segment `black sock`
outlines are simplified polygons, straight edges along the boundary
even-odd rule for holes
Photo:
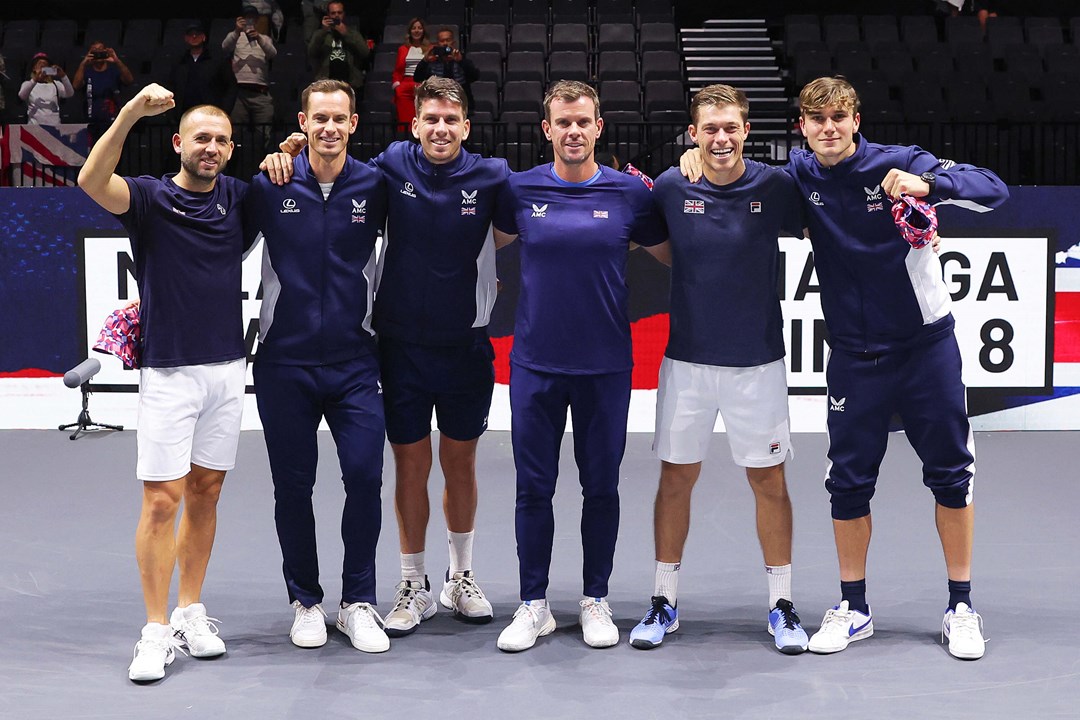
[[[948,582],[949,594],[949,609],[955,610],[958,603],[962,602],[971,607],[970,593],[971,589],[971,581],[955,581],[950,579]]]
[[[860,580],[847,582],[843,581],[840,584],[842,597],[842,601],[847,600],[849,609],[858,611],[869,616],[869,609],[866,600],[866,583],[865,578]]]

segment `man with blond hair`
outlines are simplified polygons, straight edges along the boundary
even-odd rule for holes
[[[497,203],[494,224],[497,245],[520,240],[521,284],[511,362],[512,439],[517,475],[516,528],[521,604],[496,644],[504,652],[527,650],[556,627],[546,599],[554,533],[553,498],[558,474],[559,454],[568,407],[573,417],[575,454],[582,491],[583,596],[580,615],[585,642],[595,648],[617,644],[619,636],[606,599],[619,525],[619,467],[623,456],[631,386],[632,359],[625,269],[630,242],[650,247],[664,241],[663,226],[647,186],[637,179],[596,163],[593,148],[603,129],[598,96],[589,85],[561,80],[550,87],[544,100],[543,131],[554,147],[555,161],[512,176]]]
[[[733,459],[744,468],[755,497],[757,532],[764,558],[769,591],[768,629],[781,653],[796,654],[806,650],[807,638],[791,600],[792,509],[785,482],[784,463],[791,454],[782,316],[777,288],[780,260],[777,238],[782,232],[802,236],[802,220],[793,180],[782,170],[743,158],[743,148],[750,130],[748,100],[742,91],[727,85],[710,85],[691,100],[689,132],[703,159],[704,181],[693,184],[673,167],[657,178],[653,193],[666,222],[668,242],[659,247],[671,269],[670,337],[660,371],[654,449],[662,463],[655,507],[656,576],[651,606],[630,636],[631,645],[640,649],[654,648],[679,627],[677,593],[683,551],[689,529],[691,495],[709,446],[718,413],[722,414]]]
[[[822,77],[808,84],[800,93],[800,126],[810,149],[793,151],[788,168],[802,197],[821,289],[821,303],[832,346],[827,366],[829,459],[825,482],[831,496],[833,525],[840,569],[841,601],[826,613],[819,631],[809,640],[810,651],[830,654],[873,634],[873,619],[866,598],[866,560],[871,534],[870,503],[886,449],[891,417],[900,415],[907,438],[923,462],[923,482],[934,493],[936,521],[948,573],[949,601],[941,626],[952,656],[975,660],[984,654],[982,619],[972,608],[970,589],[973,525],[974,448],[949,295],[933,250],[905,243],[885,203],[907,196],[984,212],[1002,204],[1009,195],[1004,183],[988,170],[939,159],[918,147],[877,145],[859,135],[859,97],[850,83],[842,77]]]
[[[139,119],[164,113],[175,106],[173,92],[151,83],[123,107],[116,120],[95,145],[79,175],[79,186],[98,204],[115,215],[130,235],[139,292],[142,335],[139,407],[137,476],[143,483],[142,510],[135,538],[147,618],[128,671],[131,681],[161,680],[177,649],[185,645],[194,657],[213,657],[227,651],[200,598],[216,530],[216,506],[226,472],[234,467],[243,406],[246,358],[241,308],[241,266],[243,242],[240,207],[248,185],[221,174],[233,150],[230,119],[220,108],[204,105],[193,107],[183,115],[171,145],[180,158],[180,172],[162,177],[123,178],[114,174],[126,137]],[[173,568],[179,563],[179,595],[176,609],[168,615],[168,601]],[[182,502],[184,506],[178,528],[175,520]]]

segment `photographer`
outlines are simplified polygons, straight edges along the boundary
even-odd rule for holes
[[[419,62],[413,76],[416,84],[420,84],[429,77],[444,77],[457,81],[465,90],[470,106],[474,103],[471,91],[471,83],[477,79],[479,73],[475,66],[456,46],[453,31],[443,26],[437,33],[437,44],[431,47],[424,59]]]
[[[357,91],[362,87],[364,79],[364,69],[370,50],[366,40],[357,30],[347,26],[344,3],[335,1],[327,3],[327,13],[322,19],[319,28],[312,34],[308,49],[309,59],[315,70],[315,79],[334,79],[346,82]]]
[[[133,83],[133,76],[130,70],[117,55],[114,49],[106,46],[102,41],[93,41],[90,46],[87,53],[81,61],[72,79],[72,85],[75,90],[86,88],[87,111],[88,127],[92,140],[101,136],[112,123],[118,112],[117,98],[122,87]]]
[[[53,64],[46,54],[39,52],[33,56],[30,73],[30,79],[23,83],[18,94],[20,99],[28,104],[27,116],[29,124],[48,125],[58,125],[62,123],[59,113],[59,99],[71,97],[75,92],[64,70],[59,65]]]
[[[269,93],[269,63],[278,53],[270,36],[257,30],[260,14],[254,5],[244,5],[241,16],[237,18],[235,27],[222,41],[223,52],[232,57],[232,69],[237,83],[237,98],[229,116],[235,128],[251,123],[255,125],[265,147],[269,134],[269,125],[273,122],[274,108],[273,101]]]

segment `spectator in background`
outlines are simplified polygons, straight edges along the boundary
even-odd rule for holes
[[[327,4],[327,13],[321,20],[319,28],[313,32],[308,47],[309,60],[315,69],[315,79],[334,79],[346,82],[358,93],[364,82],[364,70],[370,49],[364,37],[357,30],[346,26],[344,2],[332,1]]]
[[[320,28],[322,19],[327,13],[327,4],[326,0],[301,0],[301,9],[303,18],[304,38],[305,43],[309,43],[314,32]]]
[[[270,36],[258,30],[259,11],[254,5],[245,5],[241,17],[237,18],[235,27],[222,42],[223,53],[230,56],[237,89],[235,103],[229,116],[235,128],[241,125],[255,124],[264,148],[269,138],[269,126],[273,121],[274,110],[273,101],[269,91],[269,63],[278,53]]]
[[[407,127],[415,116],[414,98],[416,82],[413,77],[418,65],[428,53],[432,45],[422,19],[417,17],[410,20],[404,43],[398,49],[396,65],[392,77],[395,103],[399,127]]]
[[[443,77],[455,80],[464,88],[470,106],[474,105],[470,84],[477,79],[479,73],[475,66],[456,46],[453,30],[443,26],[437,33],[437,44],[430,48],[424,58],[418,64],[413,77],[416,83],[420,83],[432,76]]]
[[[232,107],[235,97],[235,81],[231,68],[224,55],[220,57],[214,56],[206,46],[206,32],[201,23],[195,22],[186,27],[184,38],[189,50],[182,54],[170,73],[169,86],[173,91],[177,111],[181,114],[192,107],[207,104],[226,109]]]
[[[90,44],[87,53],[80,62],[72,80],[73,88],[77,90],[86,87],[88,127],[92,141],[102,135],[114,121],[119,109],[118,98],[121,88],[132,83],[134,79],[130,70],[118,56],[113,48],[108,47],[101,41],[95,41]]]
[[[27,119],[28,124],[49,125],[59,125],[61,121],[59,110],[59,102],[61,98],[69,98],[74,94],[74,90],[62,67],[53,63],[45,53],[39,52],[33,56],[30,72],[30,78],[22,84],[18,94],[19,98],[28,104]]]
[[[248,0],[242,4],[245,11],[249,6],[255,10],[255,29],[262,35],[267,35],[279,40],[284,21],[284,14],[276,0]]]

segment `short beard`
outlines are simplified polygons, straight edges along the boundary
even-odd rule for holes
[[[218,163],[215,169],[211,171],[202,170],[200,166],[200,159],[193,158],[192,156],[182,153],[180,158],[182,167],[188,174],[194,178],[208,182],[213,182],[216,178],[225,168],[226,162],[219,156]]]

